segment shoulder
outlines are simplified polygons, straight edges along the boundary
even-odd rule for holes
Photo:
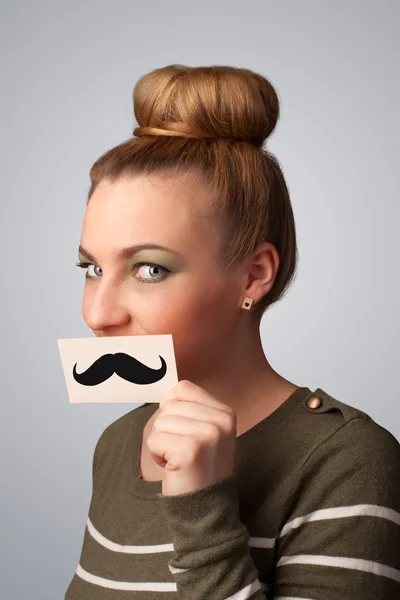
[[[342,402],[327,392],[318,387],[312,395],[307,397],[305,404],[310,412],[314,414],[325,414],[336,413],[339,418],[339,421],[348,422],[355,418],[360,418],[367,421],[372,421],[372,418],[368,414],[352,405]],[[311,397],[316,397],[321,401],[314,406],[308,407],[308,401]]]
[[[322,463],[325,459],[330,466],[340,456],[340,464],[344,465],[349,462],[366,461],[371,457],[371,464],[379,466],[379,461],[393,460],[398,462],[392,467],[400,470],[400,445],[392,433],[373,420],[370,415],[353,405],[342,402],[321,388],[317,388],[314,392],[310,390],[303,398],[300,406],[293,417],[286,425],[288,434],[285,439],[288,455],[287,459],[290,463],[295,462],[300,469],[315,464],[319,456]]]
[[[334,597],[351,597],[345,594],[350,589],[356,598],[398,598],[398,590],[395,582],[399,582],[400,468],[400,445],[394,436],[360,409],[337,400],[318,388],[302,400],[303,404],[296,415],[295,425],[300,431],[305,451],[299,459],[299,470],[281,519],[281,530],[278,537],[278,550],[277,575],[274,589],[278,596],[287,596],[289,580],[290,596],[323,597],[328,587]],[[317,398],[307,404],[313,395]]]
[[[314,486],[326,490],[336,488],[338,494],[362,498],[362,489],[368,495],[370,503],[385,495],[391,498],[390,502],[400,508],[400,445],[392,433],[374,421],[369,415],[357,408],[339,401],[319,388],[314,394],[322,400],[318,408],[307,408],[313,415],[315,430],[319,432],[304,459],[301,478],[303,484],[313,481]]]
[[[340,401],[320,388],[312,394],[320,400],[309,406],[307,400],[303,403],[307,413],[307,420],[308,424],[316,435],[309,451],[309,457],[319,448],[325,445],[334,446],[352,445],[353,452],[374,453],[378,458],[388,454],[398,458],[400,450],[400,445],[392,433],[373,420],[370,415],[358,408]]]
[[[296,479],[288,505],[287,518],[295,518],[321,510],[339,507],[358,506],[360,511],[365,510],[389,512],[400,524],[400,444],[392,434],[373,420],[368,414],[350,405],[339,401],[318,388],[313,394],[322,400],[318,408],[307,407],[307,398],[296,425],[303,427],[301,436],[305,441],[306,450],[299,459]],[[318,401],[310,404],[316,406]]]

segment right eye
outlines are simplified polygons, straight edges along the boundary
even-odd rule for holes
[[[78,262],[77,261],[76,266],[86,269],[87,272],[89,267],[90,266],[96,267],[97,266],[92,263],[86,262]],[[86,278],[97,278],[92,276],[94,275],[88,275],[88,271],[86,274]]]

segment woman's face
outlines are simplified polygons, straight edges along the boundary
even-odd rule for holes
[[[241,308],[243,277],[219,271],[217,257],[219,252],[221,232],[213,219],[206,216],[207,210],[205,191],[199,180],[190,175],[168,179],[152,176],[140,176],[111,183],[105,180],[99,183],[88,204],[83,223],[79,261],[90,263],[85,280],[82,309],[84,320],[97,336],[172,334],[177,366],[180,379],[192,377],[197,373],[217,368]],[[117,256],[123,248],[138,245],[157,244],[170,249],[142,249],[129,256]]]

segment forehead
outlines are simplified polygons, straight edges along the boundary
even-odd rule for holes
[[[208,244],[218,243],[219,231],[216,219],[211,215],[210,198],[200,178],[193,175],[184,175],[165,178],[155,175],[142,175],[111,182],[105,179],[99,183],[87,206],[83,226],[83,238],[91,243],[98,239],[106,240],[112,236],[117,236],[121,246],[125,243],[140,243],[148,241],[173,246],[195,245],[203,242],[206,236]]]

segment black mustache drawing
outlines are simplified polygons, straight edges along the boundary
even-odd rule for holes
[[[76,372],[76,362],[73,368],[73,378],[79,383],[86,386],[92,386],[97,385],[105,381],[112,376],[114,372],[127,381],[138,384],[149,384],[157,382],[163,378],[167,370],[166,363],[164,359],[159,355],[163,365],[158,369],[151,369],[133,357],[121,352],[112,354],[110,353],[104,355],[97,360],[84,372],[80,374]]]

